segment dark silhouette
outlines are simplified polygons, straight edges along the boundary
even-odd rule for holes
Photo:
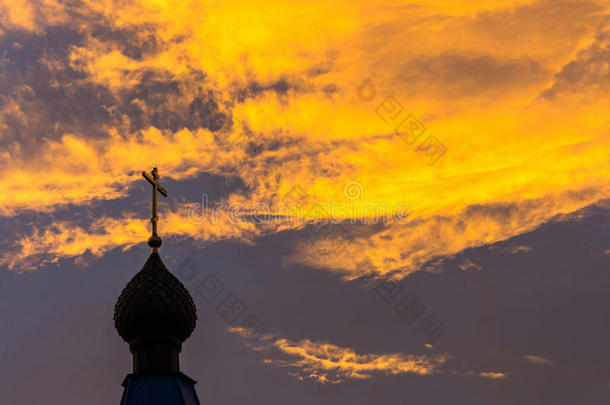
[[[179,359],[182,343],[190,336],[196,325],[196,307],[188,291],[178,279],[170,273],[161,260],[158,250],[162,243],[161,239],[157,234],[157,191],[167,197],[167,192],[159,185],[157,167],[150,174],[144,172],[141,174],[153,185],[152,224],[152,234],[147,243],[152,249],[151,254],[141,270],[134,276],[123,290],[117,301],[114,314],[115,326],[119,334],[128,344],[133,357],[133,373],[127,375],[123,383],[125,390],[120,405],[200,405],[194,387],[195,381],[180,372]]]

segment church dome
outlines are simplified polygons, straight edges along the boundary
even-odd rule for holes
[[[114,314],[115,326],[119,334],[126,342],[130,343],[137,339],[161,337],[171,337],[183,342],[190,336],[195,327],[197,317],[194,302],[188,291],[178,279],[167,270],[158,253],[153,251],[141,270],[131,279],[120,295],[115,306]]]

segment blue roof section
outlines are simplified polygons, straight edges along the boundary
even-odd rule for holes
[[[143,373],[141,374],[128,374],[122,384],[125,388],[120,405],[200,405],[194,386],[196,382],[182,373],[150,374]]]

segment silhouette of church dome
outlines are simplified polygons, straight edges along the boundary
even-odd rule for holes
[[[122,384],[124,388],[121,405],[163,404],[188,405],[200,405],[194,386],[196,382],[180,372],[179,356],[183,343],[193,332],[197,320],[195,304],[187,289],[166,267],[159,256],[158,250],[163,242],[157,233],[157,192],[166,197],[169,193],[158,183],[159,175],[157,168],[153,168],[152,173],[142,172],[142,176],[152,185],[152,236],[147,240],[152,252],[143,267],[129,282],[120,295],[115,305],[114,312],[115,326],[120,336],[128,343],[133,362],[133,373],[127,375]]]
[[[138,339],[161,337],[173,338],[183,342],[190,336],[195,327],[197,318],[195,305],[192,298],[187,290],[183,285],[165,266],[157,252],[153,251],[141,270],[133,277],[121,293],[115,306],[114,314],[115,326],[119,334],[126,342],[130,343]]]

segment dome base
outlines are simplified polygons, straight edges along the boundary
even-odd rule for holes
[[[179,354],[181,350],[181,342],[177,339],[170,337],[148,337],[135,340],[129,343],[130,350],[133,356],[133,374],[144,373],[154,373],[179,372]]]

